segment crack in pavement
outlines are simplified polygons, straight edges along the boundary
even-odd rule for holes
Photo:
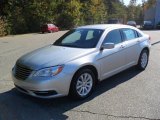
[[[151,44],[152,46],[160,43],[160,41],[156,41],[158,42],[155,42]]]
[[[119,118],[125,118],[123,119],[128,118],[128,119],[131,118],[136,119],[140,119],[153,120],[160,120],[160,119],[151,118],[143,117],[129,116],[122,116],[114,115],[103,113],[99,113],[88,111],[86,111],[80,110],[81,111],[77,110],[71,110],[72,112],[76,112],[87,113],[95,115],[101,115],[110,117]]]

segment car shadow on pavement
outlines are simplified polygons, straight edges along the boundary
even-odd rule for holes
[[[77,107],[78,107],[86,102],[88,102],[92,100],[107,91],[110,90],[118,85],[122,84],[125,82],[126,82],[140,73],[141,72],[134,69],[136,68],[131,68],[129,69],[99,83],[91,96],[84,100],[80,100],[78,101],[70,99],[67,97],[52,99],[40,99],[28,96],[29,95],[25,95],[18,92],[14,89],[11,90],[0,94],[0,120],[64,120],[68,118],[69,116],[68,117],[65,113],[69,111],[71,111]]]

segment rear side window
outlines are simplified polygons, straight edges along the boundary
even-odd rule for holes
[[[135,30],[134,31],[135,33],[137,38],[142,37],[142,34]]]
[[[130,29],[122,29],[123,37],[124,35],[124,40],[131,40],[137,38],[137,36],[134,30]]]
[[[117,44],[122,42],[122,40],[120,32],[117,28],[116,30],[113,30],[109,32],[103,42],[104,43],[112,43]]]
[[[142,34],[136,31],[138,36],[138,37],[142,37]]]

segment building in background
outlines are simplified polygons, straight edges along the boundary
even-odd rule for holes
[[[144,20],[147,21],[148,21],[148,20],[153,22],[155,28],[156,26],[160,21],[160,0],[157,0],[155,5],[150,8],[149,9],[145,11],[144,16]]]

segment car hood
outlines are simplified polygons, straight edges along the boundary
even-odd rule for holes
[[[91,53],[95,51],[97,49],[95,48],[88,49],[76,48],[66,47],[50,45],[36,50],[27,54],[18,59],[16,64],[22,65],[34,70],[36,70],[47,67],[54,66],[62,64],[66,64],[65,63],[73,60],[86,55]]]

